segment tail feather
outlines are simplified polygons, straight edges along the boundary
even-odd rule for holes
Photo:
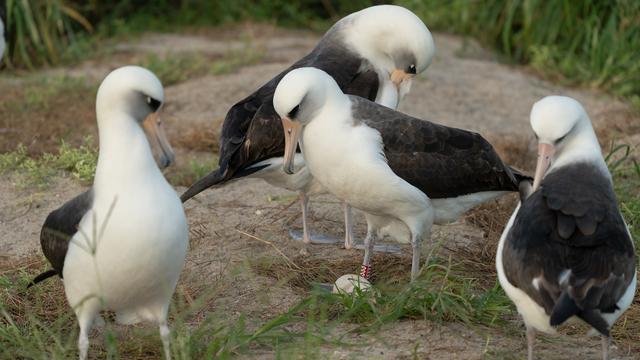
[[[509,166],[509,168],[514,176],[518,184],[524,181],[533,183],[533,177],[530,176],[526,174],[520,170],[515,168],[511,166]]]
[[[510,166],[508,167],[513,175],[517,189],[519,193],[521,202],[527,199],[532,192],[533,177],[525,174],[521,171]]]
[[[605,319],[602,316],[599,310],[595,309],[588,309],[582,310],[569,295],[566,291],[563,291],[557,302],[553,309],[550,319],[550,325],[554,326],[558,326],[573,316],[577,316],[603,335],[609,336],[609,325]]]
[[[183,203],[187,201],[201,192],[215,185],[225,181],[225,172],[222,168],[218,168],[199,180],[195,183],[180,196],[180,198]]]
[[[599,311],[592,309],[586,310],[577,315],[580,318],[590,325],[601,334],[606,336],[610,336],[609,323],[604,319]]]
[[[27,286],[27,288],[29,288],[49,278],[58,274],[55,270],[51,269],[51,270],[46,271],[36,276]]]
[[[575,302],[569,295],[565,290],[559,298],[554,307],[550,319],[550,325],[557,326],[561,324],[571,317],[578,314],[581,310],[580,309]]]

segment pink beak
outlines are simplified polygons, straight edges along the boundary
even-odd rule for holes
[[[294,174],[294,158],[297,147],[298,142],[301,131],[302,124],[297,121],[293,121],[287,117],[282,117],[281,120],[283,125],[285,138],[285,146],[283,168],[284,172],[288,174]]]
[[[533,189],[531,190],[536,191],[540,185],[542,179],[546,173],[550,166],[555,152],[555,148],[553,145],[546,143],[539,143],[538,150],[538,157],[537,164],[534,177]]]

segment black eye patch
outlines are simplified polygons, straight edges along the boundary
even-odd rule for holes
[[[416,71],[416,66],[413,64],[409,66],[406,72],[409,74],[416,74],[417,70]]]
[[[563,141],[567,136],[569,134],[565,134],[565,135],[561,137],[554,141],[554,145],[556,145]]]
[[[289,118],[294,119],[297,114],[299,110],[299,106],[301,105],[297,105],[288,113]]]
[[[152,112],[156,112],[162,103],[154,98],[148,97],[146,99],[147,104],[148,104],[152,111]]]

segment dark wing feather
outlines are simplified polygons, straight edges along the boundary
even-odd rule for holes
[[[61,207],[50,213],[46,219],[41,231],[40,240],[42,249],[45,256],[50,263],[57,274],[62,277],[62,272],[69,242],[73,236],[77,231],[77,227],[81,219],[91,207],[93,200],[93,191],[90,189],[66,203]]]
[[[273,106],[273,95],[280,80],[291,70],[302,67],[315,67],[323,70],[333,77],[344,92],[361,96],[374,100],[378,91],[379,81],[377,74],[370,67],[367,61],[357,56],[338,39],[339,35],[338,31],[329,31],[310,53],[282,72],[246,98],[235,104],[226,115],[221,131],[219,168],[196,183],[181,196],[183,202],[209,187],[220,184],[244,174],[243,169],[258,162],[271,158],[284,156],[284,138],[281,121]]]
[[[389,165],[396,174],[421,190],[432,199],[447,198],[484,191],[518,191],[518,181],[509,167],[504,164],[490,144],[479,134],[459,129],[443,126],[409,116],[357,97],[351,96],[353,117],[380,132],[384,145],[384,151]]]
[[[609,178],[593,165],[582,163],[567,166],[548,174],[541,183],[541,188],[524,201],[508,234],[503,254],[503,266],[510,282],[525,292],[535,301],[542,306],[551,317],[551,325],[557,325],[574,315],[582,318],[603,334],[609,333],[597,312],[614,312],[616,304],[633,279],[636,262],[633,246],[618,208]],[[571,270],[570,275],[563,284],[559,283],[559,277],[565,270]],[[532,279],[543,276],[538,290],[533,287]]]

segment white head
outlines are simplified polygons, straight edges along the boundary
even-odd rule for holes
[[[99,130],[106,131],[121,121],[134,121],[144,129],[151,145],[158,157],[158,163],[161,168],[169,165],[173,162],[175,155],[166,137],[160,116],[164,99],[163,87],[159,79],[151,72],[144,68],[136,66],[124,66],[113,71],[104,79],[98,90],[96,102],[96,107]]]
[[[303,67],[291,71],[285,75],[276,88],[273,99],[274,108],[282,121],[285,134],[285,140],[284,171],[289,174],[293,174],[293,160],[301,132],[302,127],[312,120],[321,109],[326,105],[346,98],[333,78],[325,72],[319,69],[310,67]]]
[[[597,157],[598,159],[602,158],[599,145],[588,116],[581,104],[573,98],[562,96],[548,96],[535,103],[532,108],[530,118],[530,123],[539,143],[538,150],[538,160],[534,180],[533,190],[537,189],[542,179],[551,167],[564,164],[581,159]]]
[[[409,91],[412,79],[415,75],[423,72],[430,65],[435,52],[434,42],[431,33],[421,19],[409,10],[400,6],[390,5],[380,5],[367,8],[349,15],[338,22],[334,27],[343,33],[345,42],[361,56],[369,61],[378,73],[387,76],[398,89],[398,100]]]

